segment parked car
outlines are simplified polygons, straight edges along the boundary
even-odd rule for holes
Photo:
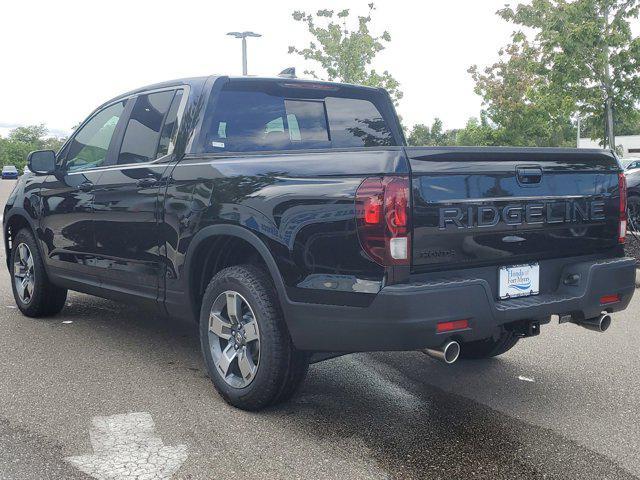
[[[18,171],[16,167],[12,165],[2,166],[1,177],[3,179],[17,179],[19,176]]]
[[[637,232],[640,231],[640,169],[638,170],[626,171],[625,174],[628,187],[628,206],[629,226],[630,230]]]
[[[620,160],[626,172],[638,169],[640,169],[640,158],[624,158]]]
[[[28,158],[32,175],[21,178],[7,202],[3,220],[7,258],[16,305],[28,317],[54,316],[64,307],[67,289],[148,306],[166,314],[198,322],[202,352],[212,383],[228,403],[252,411],[288,399],[304,378],[309,364],[345,353],[384,350],[419,350],[450,364],[458,358],[481,359],[503,354],[550,322],[552,316],[600,332],[609,328],[611,313],[626,309],[635,290],[635,260],[624,257],[626,196],[625,178],[613,154],[602,150],[494,148],[407,147],[390,97],[383,89],[284,78],[206,77],[163,83],[126,93],[99,106],[78,128],[56,156],[52,151],[32,152]]]

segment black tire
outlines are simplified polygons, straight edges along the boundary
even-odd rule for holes
[[[65,305],[67,294],[67,290],[51,283],[46,273],[43,261],[38,248],[34,237],[30,230],[26,229],[21,229],[12,239],[12,246],[10,262],[11,284],[14,297],[16,303],[21,312],[26,316],[35,318],[53,316],[59,313]],[[14,276],[14,264],[18,255],[18,247],[23,243],[27,246],[32,257],[33,261],[34,284],[33,293],[29,301],[23,301],[18,293]]]
[[[292,343],[283,318],[275,290],[269,277],[264,271],[254,265],[240,265],[227,268],[216,274],[211,280],[204,294],[200,316],[200,332],[201,346],[208,373],[216,389],[227,403],[243,410],[256,411],[287,400],[292,396],[304,379],[308,368],[308,357],[302,352],[296,350]],[[215,301],[222,293],[233,291],[240,294],[253,311],[259,330],[259,361],[254,377],[248,385],[239,388],[230,385],[216,367],[212,351],[211,342],[217,340],[209,333],[209,316]]]
[[[481,340],[461,344],[460,358],[465,359],[482,359],[491,358],[505,353],[515,346],[519,339],[514,333],[504,330],[497,338],[493,337]]]

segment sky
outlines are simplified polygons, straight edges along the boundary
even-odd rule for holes
[[[290,17],[294,10],[315,11],[322,8],[351,8],[354,14],[366,14],[368,0],[224,1],[110,0],[106,2],[59,0],[22,0],[3,3],[0,39],[0,135],[5,136],[9,129],[17,125],[45,123],[52,133],[60,135],[67,133],[101,103],[123,92],[152,83],[177,78],[215,74],[241,75],[241,42],[225,35],[230,31],[250,30],[263,34],[261,38],[248,40],[248,74],[274,76],[286,67],[296,66],[299,75],[313,64],[286,52],[289,45],[306,46],[311,39],[304,26]],[[473,64],[485,65],[495,62],[499,48],[508,42],[513,27],[494,15],[509,0],[377,0],[372,25],[373,34],[388,30],[392,39],[389,47],[379,54],[373,66],[378,70],[388,70],[400,81],[404,96],[398,108],[406,124],[429,123],[436,117],[442,118],[446,128],[463,127],[470,116],[478,116],[482,101],[473,91],[473,82],[466,70]]]

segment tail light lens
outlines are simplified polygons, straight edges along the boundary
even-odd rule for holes
[[[619,199],[619,236],[618,241],[621,245],[625,243],[627,227],[627,196],[626,179],[623,173],[618,173]]]
[[[364,180],[357,190],[356,195],[356,214],[359,238],[363,249],[370,258],[382,266],[403,265],[410,265],[410,189],[409,178],[405,176],[386,176],[384,177],[371,177]]]

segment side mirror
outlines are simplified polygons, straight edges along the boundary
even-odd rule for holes
[[[53,174],[56,168],[56,153],[52,150],[42,150],[40,151],[34,151],[29,154],[27,160],[29,170],[34,173],[42,175]]]

